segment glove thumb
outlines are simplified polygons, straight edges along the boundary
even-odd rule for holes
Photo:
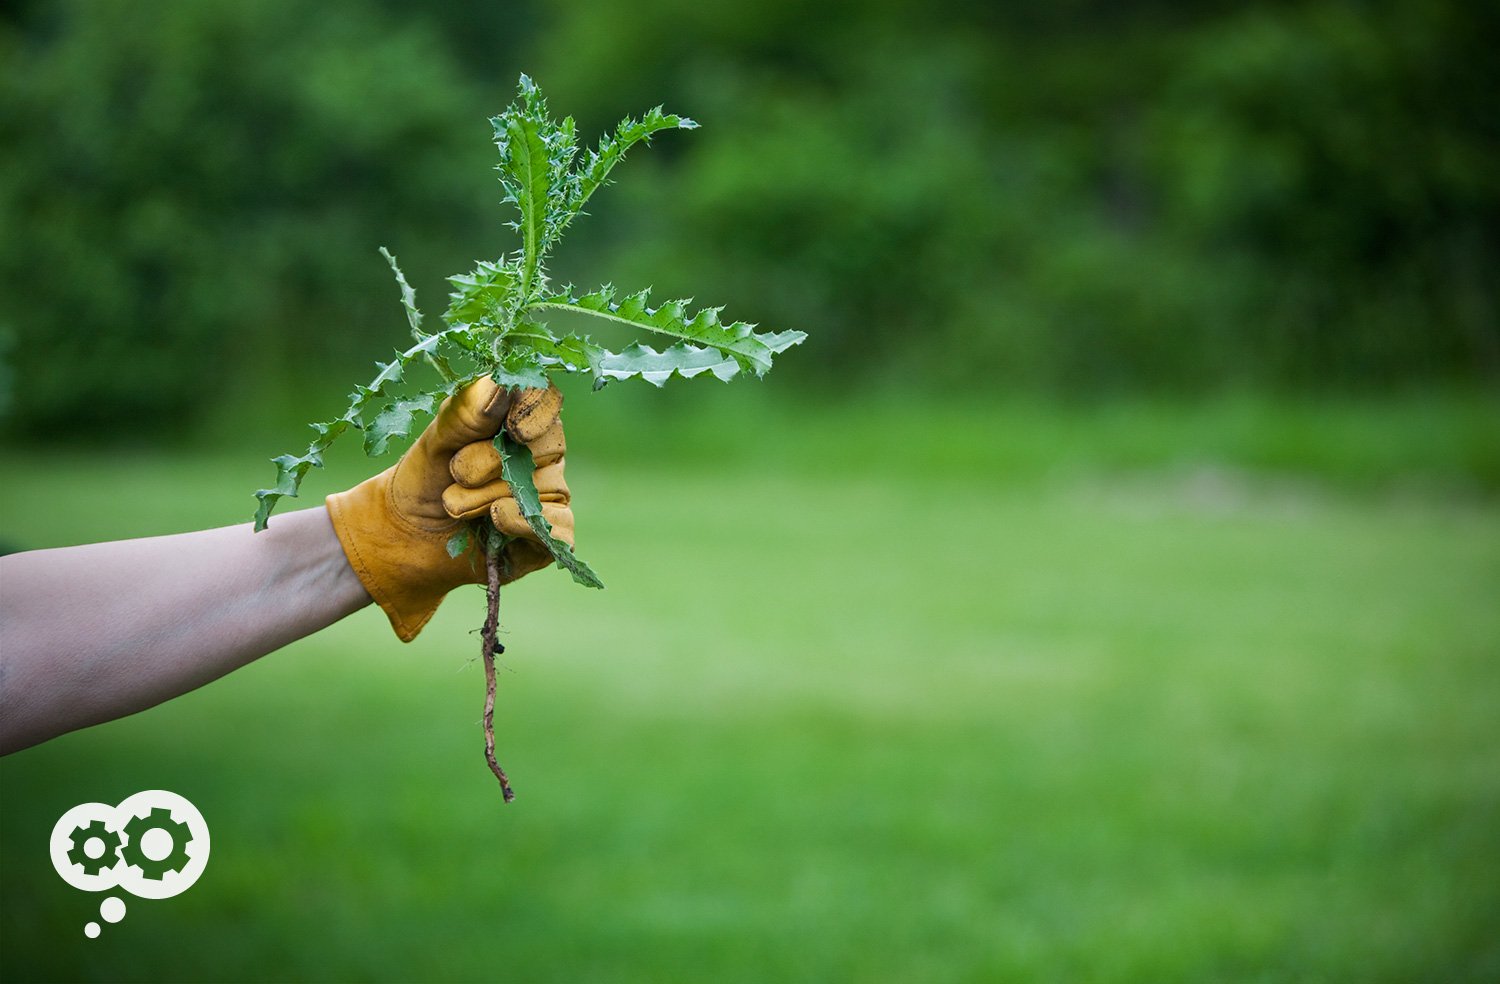
[[[443,403],[431,425],[422,437],[427,446],[423,449],[435,459],[445,459],[461,448],[476,441],[489,439],[499,432],[511,405],[510,391],[497,385],[485,375],[454,394]]]

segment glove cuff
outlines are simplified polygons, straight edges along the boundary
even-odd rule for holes
[[[417,528],[401,518],[391,499],[393,467],[347,491],[327,496],[326,507],[347,560],[369,594],[386,614],[395,633],[404,642],[411,642],[428,622],[451,587],[478,580],[466,557],[452,558],[447,555],[445,532]]]

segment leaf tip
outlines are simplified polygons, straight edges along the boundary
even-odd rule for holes
[[[262,532],[268,528],[269,515],[274,508],[275,502],[279,496],[269,490],[260,490],[255,493],[258,503],[254,521],[254,532]]]

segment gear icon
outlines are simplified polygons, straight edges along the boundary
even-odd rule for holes
[[[169,872],[180,872],[190,861],[186,848],[193,839],[191,831],[186,823],[173,820],[170,810],[163,807],[155,807],[148,815],[133,817],[124,828],[128,841],[123,845],[122,855],[126,863],[140,869],[145,878],[159,881]],[[153,830],[162,830],[171,836],[172,850],[160,860],[150,858],[142,849],[141,844],[144,835]]]
[[[87,875],[94,876],[106,869],[114,867],[118,860],[121,843],[121,836],[108,828],[103,820],[96,819],[88,824],[80,826],[74,830],[70,837],[72,845],[66,856],[70,862],[81,867]],[[89,856],[84,847],[93,839],[98,839],[104,844],[104,850],[100,856],[96,858]]]

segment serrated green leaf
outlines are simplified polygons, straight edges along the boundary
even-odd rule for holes
[[[449,277],[448,282],[456,288],[450,295],[450,304],[443,318],[450,324],[468,323],[501,327],[508,323],[510,310],[515,306],[518,272],[515,267],[501,263],[481,261],[470,274]]]
[[[322,467],[321,449],[310,448],[304,455],[298,456],[287,454],[271,459],[277,467],[276,480],[272,488],[255,491],[258,505],[255,517],[255,531],[265,530],[271,512],[282,497],[296,497],[302,481],[307,471],[314,467]]]
[[[674,374],[685,379],[708,373],[726,383],[740,372],[740,363],[716,349],[680,343],[660,352],[649,346],[637,342],[618,353],[604,351],[597,360],[597,377],[607,380],[639,378],[660,388]],[[787,331],[760,336],[772,353],[779,353],[807,337],[801,332]]]
[[[522,298],[530,296],[545,280],[543,265],[546,254],[561,232],[560,221],[571,182],[569,172],[577,147],[573,120],[569,117],[559,122],[551,119],[539,90],[527,76],[521,75],[518,100],[491,121],[500,158],[498,169],[508,202],[515,204],[521,216],[514,226],[521,235],[518,290]]]
[[[798,330],[785,330],[778,332],[762,333],[758,336],[774,354],[779,354],[789,348],[802,342],[808,337],[806,333]]]
[[[537,353],[541,365],[545,368],[557,367],[572,373],[588,373],[598,379],[600,361],[607,351],[584,336],[568,335],[561,338],[524,338],[523,343]]]
[[[724,325],[719,318],[720,307],[703,308],[690,315],[688,311],[689,299],[668,301],[654,309],[646,305],[650,290],[643,290],[615,302],[613,288],[606,287],[578,298],[566,293],[549,296],[526,306],[527,311],[557,310],[597,317],[675,337],[692,344],[716,349],[735,361],[742,368],[761,376],[771,368],[773,355],[806,337],[801,332],[784,332],[773,335],[755,333],[752,325],[740,322]]]
[[[564,227],[578,215],[595,192],[607,182],[610,173],[623,159],[627,151],[638,142],[648,141],[654,133],[669,129],[695,129],[699,124],[686,117],[664,114],[658,105],[638,120],[627,117],[618,124],[614,133],[601,139],[597,148],[589,152],[570,185],[565,205],[567,214],[559,223]]]
[[[493,441],[502,458],[502,477],[509,486],[523,517],[541,542],[561,567],[569,571],[575,581],[590,587],[603,588],[603,583],[589,566],[576,556],[568,544],[552,536],[550,523],[545,519],[533,476],[535,465],[529,448],[502,431]]]
[[[539,355],[534,349],[517,345],[509,350],[492,368],[490,376],[499,386],[507,388],[546,388],[548,384],[547,376]]]
[[[451,558],[457,558],[469,550],[471,540],[469,528],[464,527],[450,537],[445,545],[447,555]]]
[[[520,288],[524,295],[535,281],[541,258],[541,245],[546,223],[546,207],[551,178],[546,148],[539,125],[532,119],[514,118],[506,121],[506,129],[508,156],[502,160],[514,180],[516,203],[521,213],[521,225],[523,260]]]
[[[618,353],[606,352],[600,360],[600,376],[610,380],[639,378],[660,388],[674,373],[684,378],[690,378],[707,372],[726,382],[740,372],[740,366],[736,361],[716,349],[680,344],[660,352],[649,346],[636,343]]]
[[[382,246],[379,250],[390,266],[398,282],[402,303],[406,313],[413,338],[419,342],[428,336],[421,327],[423,317],[416,303],[415,293],[407,281],[394,255]],[[437,352],[427,352],[425,357],[429,364],[448,382],[455,380],[457,375],[445,357]]]
[[[439,393],[425,393],[412,397],[400,399],[385,407],[365,428],[364,450],[367,455],[374,457],[385,453],[391,440],[398,438],[406,438],[420,419],[430,416],[434,413],[440,398]]]
[[[410,434],[441,399],[473,379],[486,374],[505,387],[546,387],[549,370],[592,374],[596,389],[613,379],[639,378],[658,386],[673,376],[689,378],[708,373],[724,381],[748,371],[760,376],[771,368],[773,356],[806,339],[802,332],[756,333],[752,324],[721,322],[718,307],[689,311],[689,300],[672,300],[652,309],[646,290],[619,298],[610,286],[576,297],[572,288],[549,293],[545,266],[549,251],[634,144],[647,142],[660,130],[696,128],[695,121],[654,108],[637,119],[626,118],[580,159],[573,118],[552,119],[537,84],[522,74],[514,102],[491,121],[500,158],[498,172],[507,203],[517,206],[517,220],[507,223],[521,235],[520,248],[497,261],[479,263],[471,273],[452,277],[444,330],[426,335],[415,295],[393,253],[380,248],[395,277],[415,345],[383,364],[370,384],[355,387],[340,418],[313,426],[316,437],[303,454],[279,456],[274,486],[257,491],[256,529],[263,529],[280,498],[296,495],[307,472],[322,465],[322,453],[348,429],[364,430],[366,453],[379,454]],[[641,342],[611,353],[580,334],[559,337],[529,316],[551,309],[595,317],[672,337],[673,343],[661,352]],[[406,380],[411,362],[427,360],[443,378],[442,384],[422,387],[416,396],[399,396],[395,390],[413,388]],[[584,583],[598,583],[589,569],[548,536],[549,550]],[[516,483],[530,486],[530,465]]]
[[[397,262],[397,258],[382,245],[378,250],[389,264],[398,282],[402,304],[406,312],[413,338],[419,341],[427,336],[421,328],[422,315],[416,303],[414,290],[409,284]]]
[[[558,340],[551,349],[543,354],[555,359],[569,371],[578,372],[589,372],[597,375],[597,368],[600,360],[607,351],[584,336],[570,334]]]
[[[255,523],[256,531],[266,528],[271,513],[282,498],[297,496],[302,480],[311,468],[322,467],[322,455],[336,439],[351,427],[365,429],[365,415],[382,400],[393,398],[392,390],[403,378],[407,367],[415,360],[437,353],[444,344],[450,344],[472,330],[467,326],[459,326],[425,337],[407,350],[398,352],[390,363],[377,363],[379,371],[369,385],[357,385],[349,395],[346,410],[338,419],[312,426],[317,436],[302,456],[284,455],[271,460],[278,466],[276,482],[271,488],[258,490],[255,494],[258,501]]]

